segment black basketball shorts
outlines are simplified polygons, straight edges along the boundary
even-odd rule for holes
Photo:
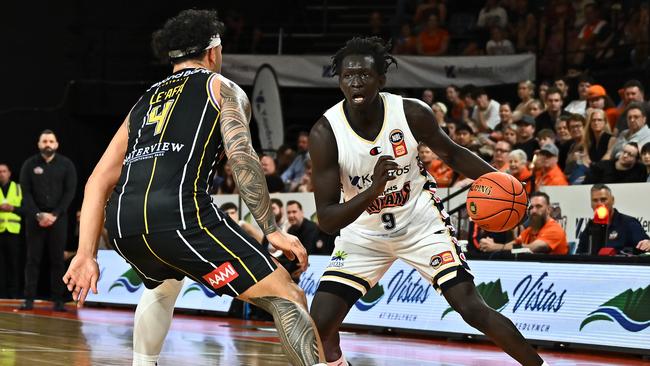
[[[152,233],[112,239],[115,249],[133,268],[140,277],[147,288],[152,289],[156,287],[166,279],[172,278],[180,280],[186,276],[204,285],[209,289],[220,295],[226,294],[235,297],[239,295],[273,272],[277,267],[267,250],[247,234],[233,220],[226,219],[208,227]]]

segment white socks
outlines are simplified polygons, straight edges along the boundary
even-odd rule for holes
[[[335,361],[327,363],[327,366],[347,366],[349,365],[343,354],[341,357],[341,358]]]
[[[152,366],[156,364],[166,336],[171,324],[175,302],[183,285],[183,281],[179,281],[172,279],[168,279],[156,288],[152,290],[145,289],[136,309],[134,322],[133,341],[133,366]]]
[[[154,355],[146,355],[134,352],[133,353],[133,361],[132,365],[135,366],[156,366],[159,356],[158,354]]]

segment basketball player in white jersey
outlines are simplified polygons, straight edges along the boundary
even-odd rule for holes
[[[439,127],[430,107],[418,100],[380,92],[386,81],[385,71],[395,61],[379,38],[353,38],[333,57],[332,70],[339,78],[339,87],[346,98],[328,110],[315,124],[310,135],[310,151],[313,167],[316,206],[321,230],[332,233],[340,229],[331,262],[321,278],[319,287],[311,306],[311,314],[317,326],[329,365],[344,366],[348,364],[340,349],[338,329],[353,304],[378,282],[394,261],[399,258],[411,265],[440,293],[467,323],[485,334],[511,356],[525,366],[539,366],[545,364],[508,318],[488,307],[477,292],[468,266],[455,238],[453,229],[435,194],[436,183],[420,166],[417,156],[418,141],[424,142],[452,168],[473,179],[496,170],[468,150],[454,143]],[[344,199],[341,204],[341,185]]]

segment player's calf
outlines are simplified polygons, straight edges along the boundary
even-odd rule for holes
[[[251,302],[272,314],[284,350],[290,361],[294,365],[313,365],[319,363],[319,342],[317,333],[309,315],[303,306],[293,301],[275,296],[250,298]]]

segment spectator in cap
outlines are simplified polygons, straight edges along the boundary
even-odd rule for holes
[[[532,157],[537,149],[539,149],[539,145],[536,139],[534,138],[535,134],[535,121],[532,117],[528,115],[524,115],[516,124],[518,126],[517,133],[518,137],[517,142],[513,147],[515,149],[520,149],[524,151],[528,155],[526,156]]]
[[[599,162],[591,165],[583,184],[610,183],[623,183],[646,182],[647,178],[647,174],[645,166],[639,162],[639,149],[637,143],[631,142],[625,144],[621,153],[616,160],[602,160]]]
[[[617,121],[621,112],[615,105],[611,98],[606,93],[606,91],[603,86],[596,84],[590,86],[587,93],[587,101],[588,109],[601,109],[605,112],[610,131],[614,129]]]
[[[586,75],[582,75],[578,81],[578,93],[579,99],[571,101],[566,107],[565,110],[568,113],[575,114],[586,115],[587,103],[588,91],[589,87],[593,84],[593,79]]]
[[[558,165],[558,161],[559,149],[553,144],[546,144],[539,150],[536,157],[537,161],[537,165],[541,168],[536,170],[535,175],[535,186],[538,188],[544,186],[559,186],[568,185],[568,182],[562,171]]]
[[[611,152],[608,152],[603,159],[615,159],[622,151],[624,145],[630,142],[634,142],[639,146],[643,146],[650,141],[650,129],[647,125],[647,114],[645,106],[640,103],[631,103],[626,109],[624,113],[627,120],[627,129],[621,132],[618,137]]]

